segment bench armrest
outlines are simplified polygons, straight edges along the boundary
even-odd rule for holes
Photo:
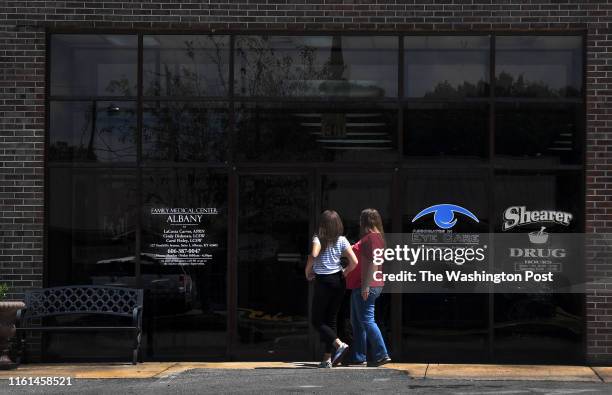
[[[25,316],[27,309],[27,307],[20,309],[16,312],[16,316],[15,327],[18,328],[24,326],[23,324],[25,320]]]
[[[132,318],[133,325],[137,327],[141,330],[142,314],[142,306],[138,306],[133,309]]]

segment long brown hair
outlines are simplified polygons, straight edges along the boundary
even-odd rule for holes
[[[370,231],[376,229],[380,232],[381,235],[384,239],[384,230],[381,217],[379,213],[376,209],[371,208],[367,208],[362,211],[360,217],[360,231],[362,236],[364,236]]]
[[[333,210],[325,210],[321,215],[319,220],[318,235],[321,245],[321,252],[325,251],[328,246],[334,244],[337,240],[339,236],[343,235],[344,231],[343,223],[337,212]]]

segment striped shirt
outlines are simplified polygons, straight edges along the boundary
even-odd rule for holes
[[[315,259],[314,257],[313,269],[316,274],[331,274],[336,273],[342,270],[341,262],[340,259],[343,253],[347,248],[351,248],[349,241],[343,236],[339,236],[335,243],[328,245],[325,251],[320,251],[319,255]],[[312,243],[321,244],[319,238],[315,235],[312,240]]]

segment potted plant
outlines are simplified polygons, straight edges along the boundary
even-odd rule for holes
[[[16,312],[20,309],[24,308],[25,304],[21,301],[10,300],[6,300],[8,292],[8,285],[3,283],[0,286],[0,369],[13,369],[17,367],[17,364],[12,361],[9,356],[9,340],[15,335],[15,326]]]

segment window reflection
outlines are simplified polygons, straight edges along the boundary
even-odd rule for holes
[[[49,271],[49,283],[53,285],[70,284],[102,284],[110,281],[124,283],[128,286],[135,286],[134,267],[134,232],[136,221],[137,193],[135,172],[123,170],[95,169],[90,170],[57,168],[49,170],[49,259],[53,264],[53,270]]]
[[[211,103],[176,102],[162,102],[146,103],[144,107],[143,122],[143,160],[222,162],[226,159],[228,114],[227,107],[223,104]]]
[[[543,104],[537,103],[515,103],[511,104],[499,103],[496,107],[496,125],[495,150],[498,163],[502,161],[509,163],[519,161],[526,163],[545,165],[570,164],[577,164],[582,162],[582,151],[584,113],[581,105],[554,103]]]
[[[487,96],[489,87],[489,36],[435,36],[431,37],[404,37],[405,76],[405,97],[436,98],[479,97]]]
[[[488,150],[488,127],[489,119],[488,106],[484,104],[452,103],[412,103],[404,110],[404,154],[411,156],[434,157],[438,159],[442,157],[473,157],[486,158]]]
[[[240,346],[239,353],[248,357],[271,359],[303,358],[309,356],[308,283],[304,279],[304,270],[309,241],[309,191],[307,178],[300,176],[241,176],[239,187],[238,262],[238,331]]]
[[[138,282],[135,271],[135,231],[137,220],[137,184],[135,171],[103,168],[95,169],[50,168],[48,172],[48,221],[47,260],[50,269],[45,272],[48,286],[77,285],[113,285],[137,288]],[[51,360],[64,361],[77,358],[90,358],[94,349],[97,358],[125,360],[125,352],[134,339],[123,333],[111,333],[107,332],[81,333],[53,333],[45,337],[43,356]],[[102,326],[130,325],[130,320],[120,317],[101,317],[94,315],[66,315],[68,316],[46,318],[43,323],[61,326]]]
[[[96,102],[54,102],[50,103],[49,128],[49,161],[83,161],[106,162],[131,162],[136,160],[136,105],[132,102],[120,102],[100,101]]]
[[[363,161],[390,160],[396,157],[396,147],[397,111],[378,105],[363,107],[354,107],[329,105],[324,107],[320,105],[297,104],[278,106],[260,106],[244,104],[236,114],[238,133],[236,146],[238,159],[250,161],[258,160],[267,161],[297,161],[302,160],[325,161]]]
[[[496,95],[501,96],[524,97],[580,97],[582,93],[582,75],[583,71],[582,58],[582,38],[577,36],[497,36],[496,41]]]
[[[524,353],[529,353],[532,360],[553,363],[583,360],[584,296],[578,293],[573,294],[553,292],[550,285],[540,283],[526,289],[524,293],[495,293],[494,298],[494,351],[497,359],[503,361],[518,361]],[[513,233],[526,233],[545,230],[549,235],[545,244],[530,245],[536,247],[562,250],[565,257],[551,260],[531,259],[521,260],[523,267],[535,267],[547,265],[545,270],[554,270],[557,285],[581,284],[584,280],[584,253],[571,241],[577,239],[561,233],[577,233],[583,231],[584,196],[582,192],[580,172],[513,172],[503,171],[495,174],[495,231],[502,232],[504,219],[503,214],[506,208],[513,206],[524,206],[528,210],[556,210],[570,213],[574,216],[568,226],[542,222],[523,225],[507,231]],[[495,259],[498,265],[503,261],[499,256]],[[508,252],[497,250],[497,255]],[[511,262],[512,267],[517,263]]]
[[[210,35],[206,36],[190,35],[144,35],[143,40],[143,95],[148,96],[222,96],[227,94],[228,88],[229,62],[229,36]]]
[[[51,39],[51,76],[50,91],[51,95],[113,96],[135,96],[137,80],[137,35],[116,35],[84,34],[80,35],[64,34],[52,34]]]
[[[241,96],[338,96],[361,97],[393,97],[397,95],[398,39],[394,37],[373,36],[369,37],[334,36],[236,36],[235,93]]]
[[[383,226],[387,232],[391,232],[391,218],[390,213],[391,209],[390,188],[392,180],[390,174],[380,173],[365,173],[360,175],[330,174],[322,176],[321,184],[322,191],[321,204],[322,210],[331,209],[337,211],[342,219],[346,237],[352,242],[358,241],[360,237],[359,217],[362,210],[366,208],[374,208],[378,210],[383,220]],[[363,187],[367,184],[367,188]]]

